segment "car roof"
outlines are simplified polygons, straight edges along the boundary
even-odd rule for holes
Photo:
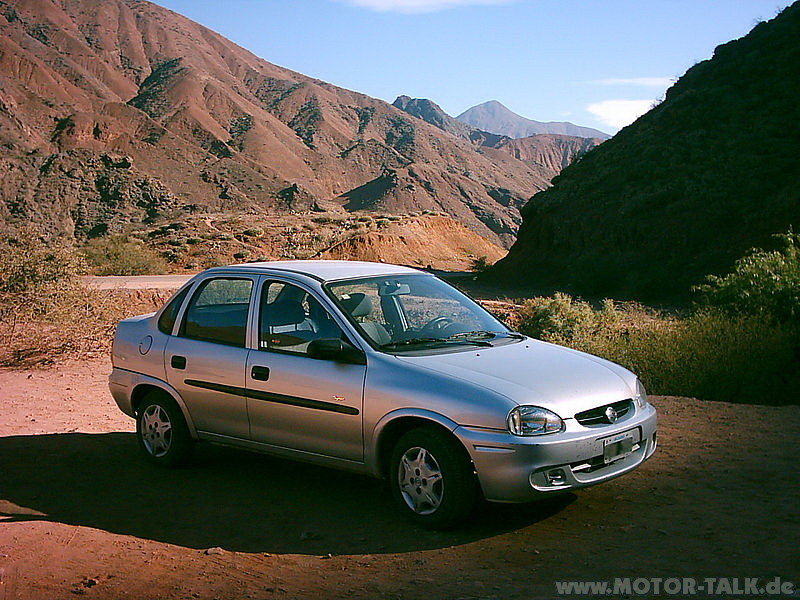
[[[408,267],[390,264],[360,261],[332,260],[296,260],[292,261],[272,261],[247,263],[209,269],[209,272],[240,272],[255,273],[284,272],[306,275],[322,282],[337,280],[384,275],[418,274],[422,271]]]

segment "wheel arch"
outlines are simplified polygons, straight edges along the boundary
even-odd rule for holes
[[[197,439],[197,433],[195,427],[188,410],[179,395],[174,389],[160,381],[150,379],[136,383],[131,393],[131,404],[134,414],[138,413],[139,406],[146,395],[152,392],[156,392],[170,399],[178,408],[181,412],[183,416],[190,434],[193,439]]]
[[[466,459],[471,463],[471,458],[468,451],[463,445],[462,441],[453,433],[459,425],[441,414],[430,411],[420,411],[405,409],[401,409],[385,416],[376,427],[373,439],[375,440],[372,461],[372,472],[382,478],[387,478],[392,451],[398,440],[407,432],[413,429],[427,427],[437,429],[451,436],[462,450]]]

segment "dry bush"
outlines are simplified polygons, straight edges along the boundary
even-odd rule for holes
[[[0,294],[0,364],[4,366],[25,366],[50,364],[68,359],[78,359],[101,355],[109,352],[117,322],[124,318],[154,309],[161,302],[158,293],[152,293],[153,300],[149,302],[143,300],[142,291],[99,290],[88,287],[78,280],[55,283],[49,290],[39,289],[27,294]]]
[[[0,364],[7,366],[26,366],[51,363],[72,358],[81,358],[108,352],[116,324],[122,318],[153,309],[163,301],[164,294],[140,291],[98,290],[86,286],[79,277],[85,267],[81,258],[66,241],[46,239],[33,230],[27,228],[6,236],[0,244]]]
[[[162,274],[168,271],[169,267],[165,259],[157,252],[140,241],[120,235],[114,235],[89,241],[82,250],[85,259],[91,267],[94,275],[137,275]]]
[[[515,311],[504,306],[507,324],[531,336],[607,358],[637,373],[651,393],[697,397],[702,399],[765,404],[796,404],[800,398],[800,346],[797,328],[775,323],[757,315],[730,315],[717,311],[703,310],[683,318],[652,311],[638,305],[615,306],[609,299],[598,310],[565,294],[558,294],[550,298],[533,298],[517,304]]]

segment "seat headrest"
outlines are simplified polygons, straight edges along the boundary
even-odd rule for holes
[[[279,326],[296,325],[301,323],[307,318],[301,304],[290,301],[279,302],[264,306],[263,323],[271,327]]]
[[[362,317],[370,314],[372,307],[372,303],[369,297],[363,293],[353,293],[346,297],[342,298],[341,303],[344,309],[353,317]]]

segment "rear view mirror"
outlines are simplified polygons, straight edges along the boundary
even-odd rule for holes
[[[366,359],[363,352],[344,340],[336,338],[322,338],[311,341],[307,348],[307,355],[313,358],[355,364],[366,364]]]
[[[389,296],[406,295],[411,293],[410,284],[388,281],[387,281],[382,285],[380,286],[378,292],[380,296]]]

